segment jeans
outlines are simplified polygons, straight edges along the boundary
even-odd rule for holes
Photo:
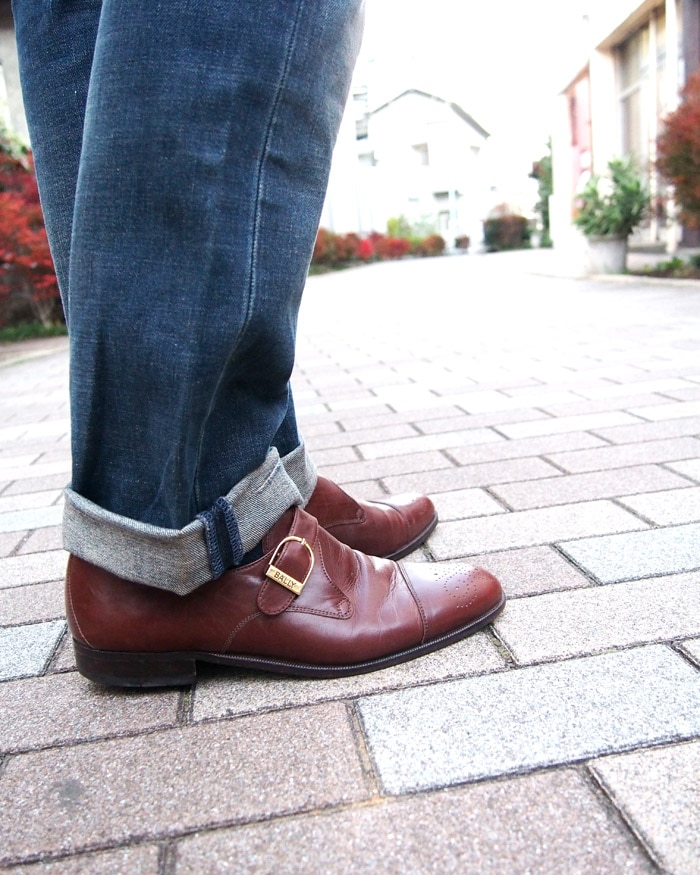
[[[315,484],[315,472],[298,433],[289,383],[294,357],[297,314],[325,194],[331,158],[360,41],[363,0],[13,0],[24,99],[46,224],[69,328],[71,372],[72,480],[66,496],[64,539],[67,550],[129,579],[185,593],[241,561],[290,505],[306,503]]]

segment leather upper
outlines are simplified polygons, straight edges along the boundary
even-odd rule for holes
[[[464,566],[449,566],[424,563],[408,565],[367,556],[346,547],[320,527],[315,517],[298,508],[288,510],[263,541],[264,556],[255,562],[229,571],[186,596],[127,581],[73,556],[69,559],[66,593],[68,623],[75,639],[92,648],[105,651],[148,652],[197,651],[244,654],[330,665],[352,663],[378,658],[425,642],[472,622],[497,606],[503,596],[499,582],[485,571]],[[271,562],[285,575],[302,582],[310,567],[313,552],[313,567],[299,596],[265,575]]]

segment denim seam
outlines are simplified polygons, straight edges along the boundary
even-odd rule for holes
[[[288,77],[292,53],[296,45],[302,8],[305,4],[302,0],[298,4],[280,77],[274,95],[256,174],[255,199],[250,255],[250,274],[245,314],[236,343],[227,360],[227,366],[235,352],[250,322],[255,294],[256,277],[255,260],[258,248],[260,213],[265,163],[269,154],[269,148],[272,130],[277,120],[277,113],[282,91]],[[222,382],[227,367],[223,367],[212,396],[212,401],[201,432],[197,453],[197,462],[195,470],[194,487],[196,504],[201,504],[197,483],[206,426],[214,402]]]
[[[222,511],[233,555],[233,561],[235,566],[241,565],[244,554],[241,543],[240,533],[235,515],[229,503],[223,497],[219,497],[214,504]]]

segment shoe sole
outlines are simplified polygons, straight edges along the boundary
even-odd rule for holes
[[[73,640],[76,663],[79,672],[88,679],[107,686],[126,687],[156,687],[190,685],[196,680],[198,662],[299,677],[324,678],[352,676],[386,668],[424,655],[467,637],[486,626],[500,613],[505,603],[504,595],[498,604],[487,613],[468,624],[423,644],[383,657],[354,664],[336,665],[315,665],[254,656],[206,652],[129,653],[96,650]]]
[[[409,543],[405,545],[399,550],[384,557],[384,558],[396,561],[403,558],[408,555],[421,545],[435,529],[438,523],[438,517],[436,513],[428,525]]]

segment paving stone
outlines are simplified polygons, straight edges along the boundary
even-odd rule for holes
[[[58,550],[62,549],[63,541],[62,530],[62,526],[56,526],[43,528],[33,531],[18,550],[16,555],[25,555],[30,553],[34,553]]]
[[[69,477],[67,472],[50,475],[24,478],[14,480],[3,492],[3,496],[18,494],[22,494],[34,491],[43,491],[49,488],[64,489],[67,484]]]
[[[551,477],[560,473],[555,467],[538,458],[525,458],[446,469],[428,471],[428,470],[383,477],[382,481],[390,492],[414,491],[436,493],[452,491],[461,487],[465,488],[491,485],[497,483]]]
[[[208,828],[359,801],[368,795],[345,706],[333,704],[266,715],[30,753],[8,759],[0,783],[0,832],[3,836],[0,864],[94,849],[105,844],[122,844]]]
[[[479,414],[470,414],[462,413],[458,416],[451,416],[438,419],[416,420],[413,425],[424,434],[432,434],[440,432],[460,431],[465,429],[482,428],[487,428],[500,425],[504,423],[523,422],[542,418],[542,411],[524,408],[520,410]]]
[[[700,524],[689,524],[681,526],[617,535],[589,538],[559,545],[561,550],[602,583],[610,583],[659,575],[685,572],[700,569]]]
[[[418,471],[429,471],[441,468],[454,468],[453,464],[439,451],[422,453],[415,453],[404,456],[397,456],[389,458],[327,466],[320,472],[325,476],[341,485],[360,480],[376,479],[388,477],[392,475],[408,473]]]
[[[494,624],[497,632],[518,663],[525,664],[599,652],[613,648],[700,635],[700,572],[541,595],[512,601]]]
[[[685,739],[700,733],[700,673],[662,644],[645,647],[379,695],[359,701],[359,707],[374,764],[386,793],[399,794],[581,760],[638,746]]]
[[[700,417],[696,416],[656,422],[645,422],[640,424],[610,428],[596,429],[596,434],[614,444],[622,444],[699,435],[700,431]]]
[[[700,742],[696,742],[610,757],[595,761],[591,767],[614,801],[632,824],[664,871],[680,875],[695,875],[699,870],[700,848]]]
[[[469,413],[481,413],[528,407],[541,407],[547,404],[562,403],[581,399],[569,391],[550,391],[541,388],[535,391],[525,392],[515,399],[497,391],[475,391],[453,398],[453,403],[457,404]]]
[[[237,715],[333,700],[353,698],[385,690],[403,688],[453,678],[485,673],[502,669],[505,663],[488,636],[483,633],[413,661],[379,671],[348,678],[317,680],[264,677],[259,673],[214,673],[197,683],[194,699],[193,718],[199,720]]]
[[[496,514],[505,512],[504,507],[481,489],[464,489],[441,493],[431,493],[431,497],[436,507],[440,521],[444,521]]]
[[[40,582],[60,579],[64,578],[67,559],[67,554],[62,550],[49,551],[21,556],[12,556],[0,559],[0,589]]]
[[[682,642],[682,650],[688,655],[700,666],[700,638],[691,640]]]
[[[29,865],[11,866],[4,870],[12,875],[87,875],[148,875],[159,875],[159,849],[154,844],[136,847],[70,857],[52,862],[46,862]]]
[[[499,579],[508,597],[526,596],[549,591],[557,591],[591,585],[590,581],[552,548],[547,546],[538,546],[479,555],[478,564],[486,568]]]
[[[634,492],[648,492],[673,488],[690,487],[688,481],[659,466],[648,465],[572,475],[566,475],[533,481],[492,485],[492,492],[504,500],[512,509],[519,510],[628,495]]]
[[[451,454],[459,464],[467,465],[533,456],[549,455],[571,451],[582,451],[589,448],[603,448],[609,446],[600,438],[587,432],[569,432],[569,433],[540,436],[504,441],[492,444],[452,449]]]
[[[489,429],[469,429],[456,432],[440,432],[432,434],[375,443],[366,443],[358,446],[362,456],[367,459],[378,459],[390,456],[420,452],[436,449],[448,449],[475,444],[483,444],[504,441],[503,437],[493,430]]]
[[[620,497],[620,503],[658,525],[672,525],[700,521],[700,487],[691,487],[684,489],[674,489],[655,493]]]
[[[594,449],[583,449],[567,452],[550,451],[546,453],[549,460],[561,468],[571,473],[629,467],[636,465],[651,464],[667,462],[677,462],[681,460],[696,459],[700,454],[700,441],[694,438],[686,437],[669,440],[650,441],[633,445],[599,447]]]
[[[0,513],[0,532],[21,531],[60,524],[63,516],[63,506],[44,507]]]
[[[0,558],[7,556],[14,551],[28,533],[20,531],[22,532],[16,532],[0,533]]]
[[[65,622],[58,620],[34,624],[0,628],[0,681],[39,675],[44,671],[59,642],[65,631]]]
[[[56,652],[47,669],[47,674],[61,673],[71,671],[77,671],[73,647],[72,639],[70,635],[66,635],[62,640]]]
[[[399,423],[374,429],[363,429],[351,431],[342,431],[337,430],[331,433],[321,434],[311,438],[305,433],[304,435],[307,447],[314,455],[314,461],[316,457],[316,453],[320,450],[338,447],[355,447],[362,443],[375,442],[400,438],[416,437],[418,433],[410,423]]]
[[[152,692],[113,690],[90,683],[74,672],[9,682],[0,685],[0,710],[4,716],[0,726],[0,753],[12,753],[63,744],[131,734],[150,729],[176,725],[180,692],[176,689]]]
[[[641,875],[655,871],[632,837],[609,812],[575,771],[567,769],[406,798],[377,801],[374,805],[202,834],[178,842],[176,872],[209,875],[234,871],[243,875],[305,875],[322,872],[327,875],[363,872],[379,875],[403,875],[408,872],[446,875],[524,873],[543,875]]]
[[[0,478],[5,479],[5,475],[8,470],[12,470],[18,467],[23,467],[31,465],[39,458],[40,452],[34,453],[26,453],[19,455],[0,455]]]
[[[638,422],[637,418],[627,413],[619,411],[610,411],[572,416],[552,417],[544,418],[536,421],[499,426],[499,431],[507,437],[513,439],[519,439],[536,436],[585,431],[610,426],[634,424]]]
[[[51,581],[51,582],[0,589],[0,626],[6,626],[30,623],[34,623],[45,620],[63,618],[65,614],[63,581]]]
[[[700,483],[700,458],[670,463],[666,465],[666,467]]]
[[[695,416],[700,416],[700,400],[692,402],[676,402],[666,403],[656,406],[649,406],[639,410],[639,417],[649,420],[657,421]],[[630,412],[637,412],[633,410]]]
[[[647,528],[647,524],[608,501],[593,501],[547,508],[521,511],[475,519],[447,522],[439,526],[429,539],[429,547],[435,558],[441,560],[513,548],[538,545],[593,535],[601,535],[613,532],[625,532]]]
[[[0,516],[12,511],[16,511],[39,508],[47,508],[56,503],[62,496],[62,490],[46,490],[7,496],[6,495],[0,496]]]
[[[45,422],[38,422],[0,428],[0,441],[7,442],[22,440],[30,440],[43,437],[53,437],[69,433],[70,429],[70,420],[66,418],[62,418],[64,419]]]
[[[683,389],[688,387],[688,382],[680,378],[646,379],[629,379],[633,375],[629,373],[621,375],[622,381],[620,385],[611,384],[606,386],[594,387],[587,390],[582,390],[582,394],[585,394],[592,398],[608,398],[621,397],[631,393],[664,392]]]
[[[3,473],[2,480],[23,480],[31,478],[43,478],[56,475],[65,475],[64,484],[68,481],[70,469],[70,459],[63,461],[57,461],[12,467],[8,467]]]
[[[624,410],[633,406],[638,407],[662,403],[664,399],[662,395],[653,393],[645,394],[631,394],[634,390],[634,386],[630,386],[628,395],[609,398],[589,399],[561,404],[549,405],[541,409],[546,413],[552,416],[573,416],[617,410]],[[586,394],[587,386],[581,389],[577,387],[577,391]]]

